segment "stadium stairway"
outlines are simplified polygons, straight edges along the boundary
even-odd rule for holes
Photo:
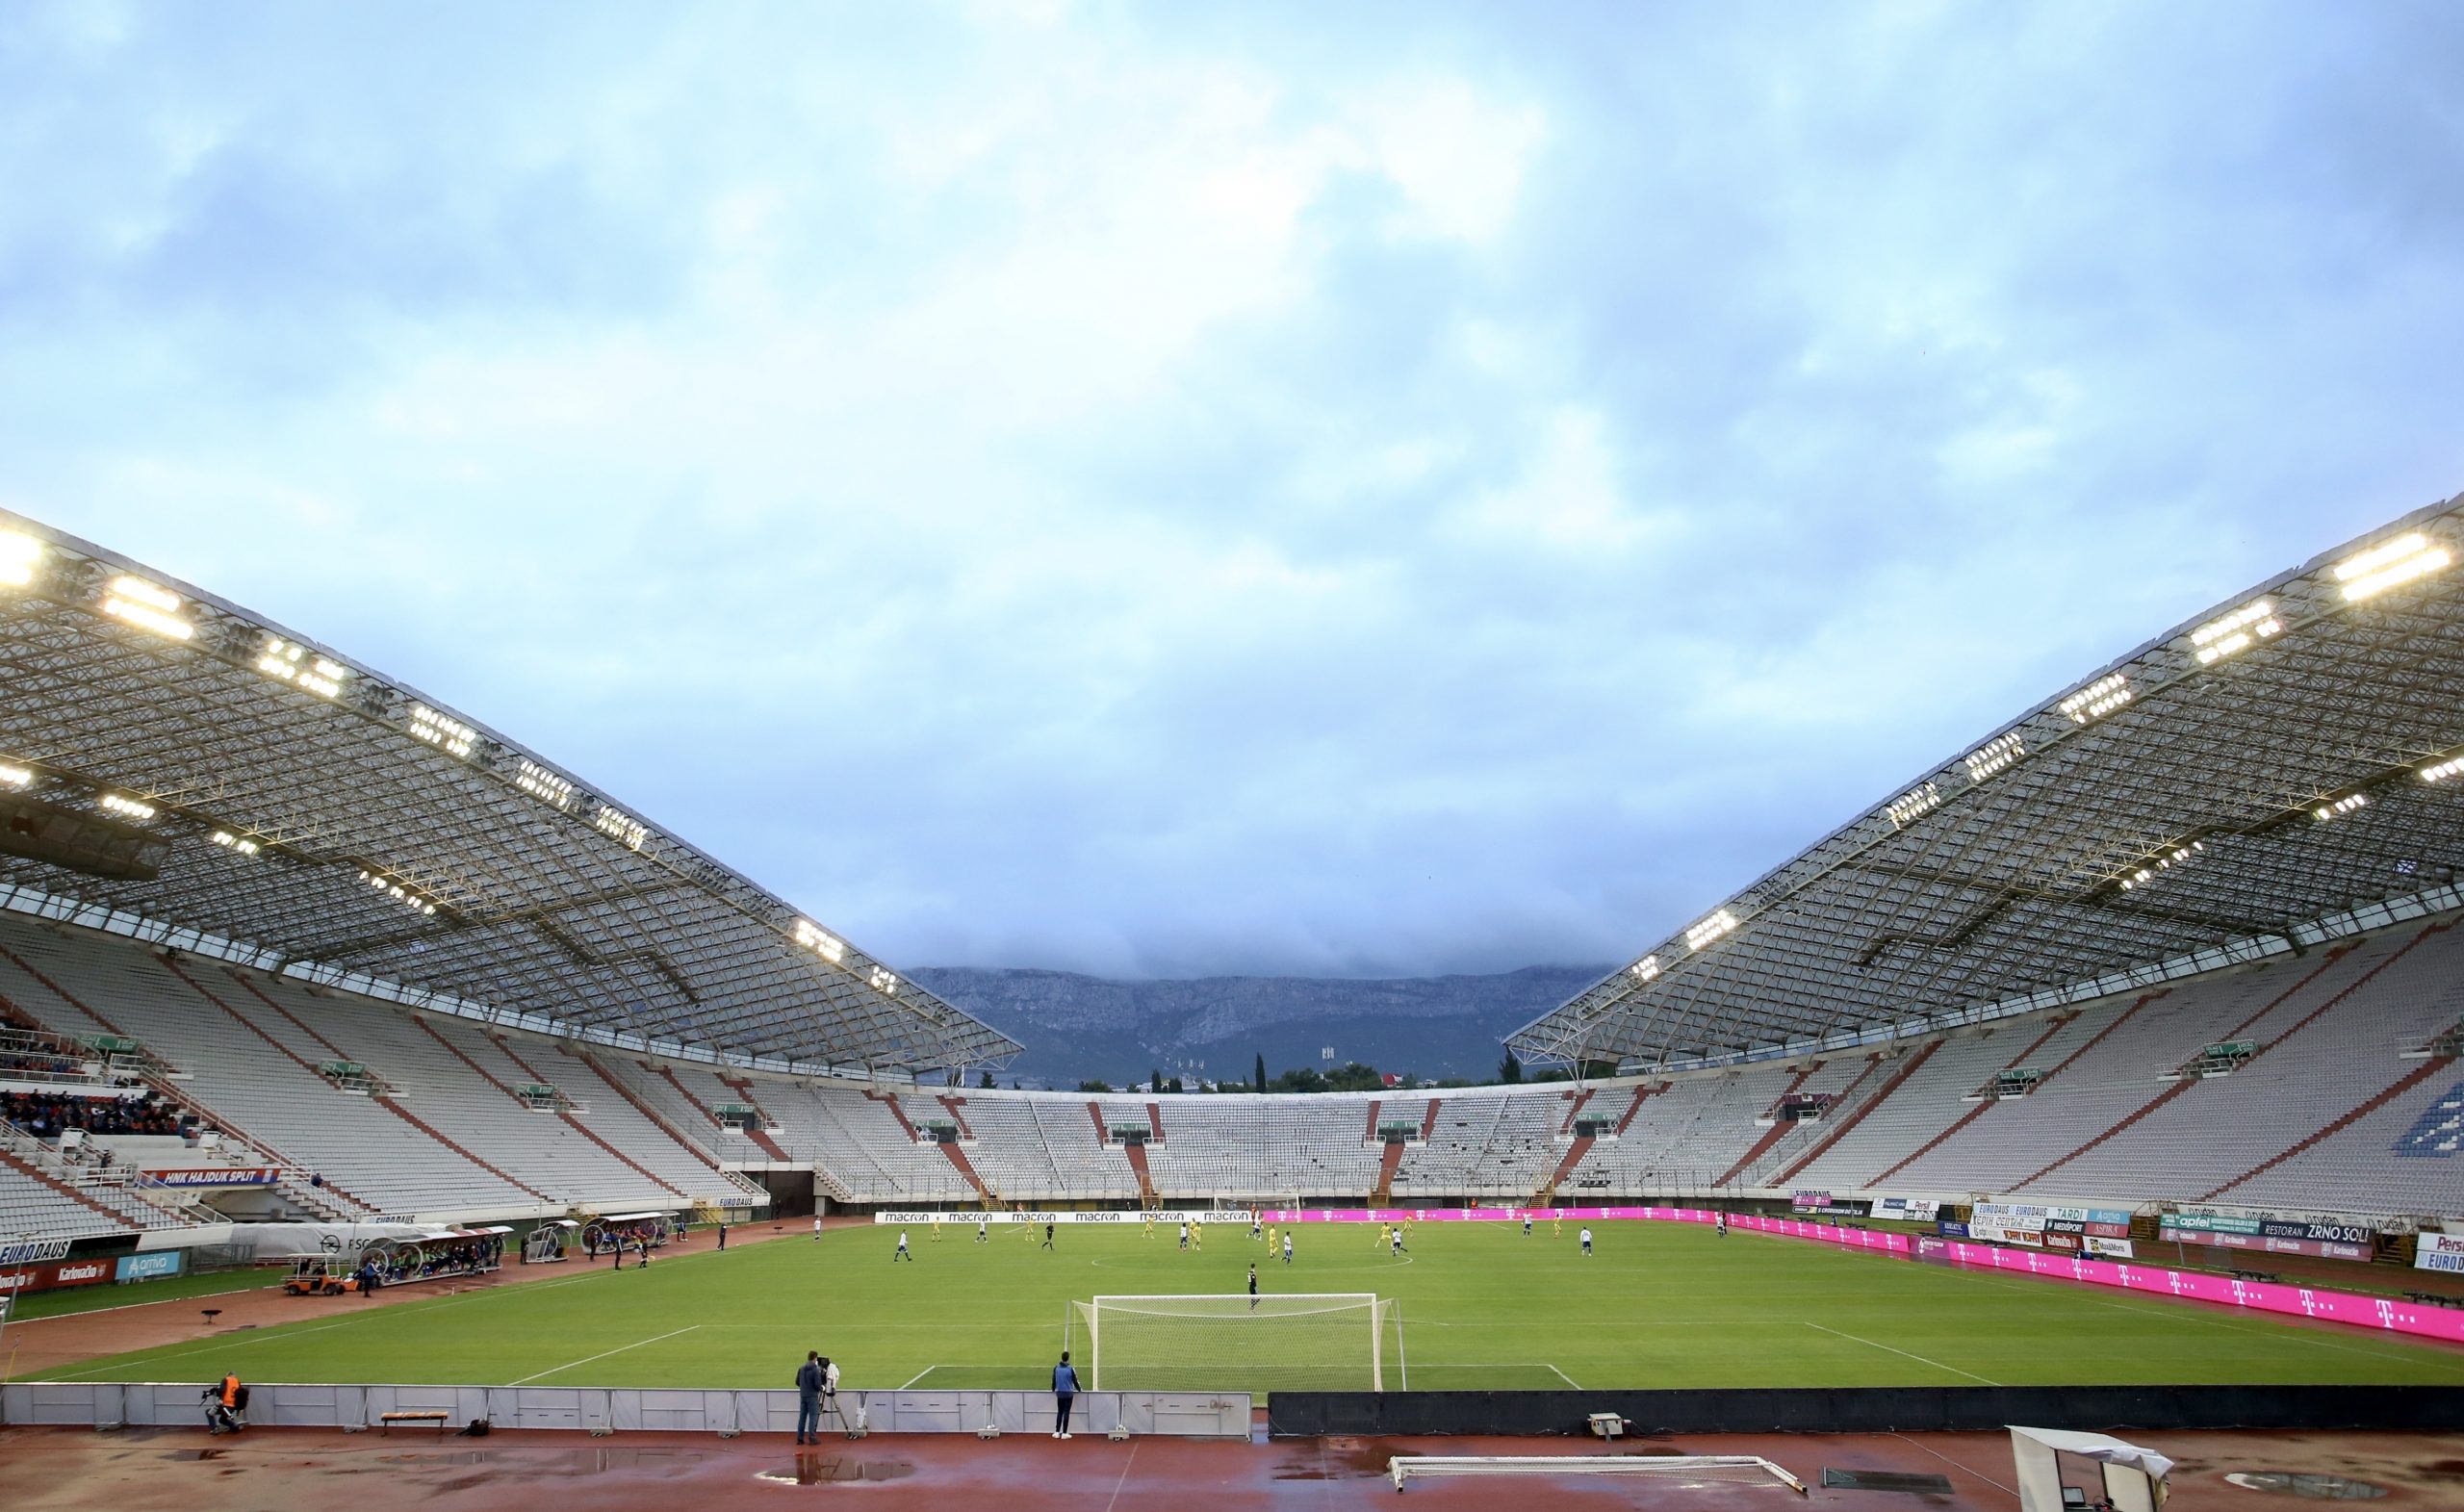
[[[1593,1136],[1581,1135],[1574,1138],[1544,1186],[1534,1195],[1545,1201],[1553,1194],[1559,1186],[1570,1177],[1596,1141]]]
[[[743,1098],[746,1105],[753,1108],[764,1126],[760,1129],[743,1130],[747,1138],[778,1163],[794,1164],[787,1153],[766,1130],[776,1122],[754,1095],[750,1079],[720,1077],[721,1082]],[[661,1067],[661,1075],[697,1106],[702,1106],[675,1076],[671,1068]],[[703,1111],[708,1115],[708,1109],[704,1106]],[[717,1122],[714,1114],[711,1121]]]
[[[657,1174],[584,1123],[571,1110],[558,1110],[555,1115],[564,1123],[650,1182],[680,1198],[691,1197],[691,1193]],[[541,1085],[553,1085],[550,1078],[522,1058],[504,1036],[488,1032],[485,1037],[520,1070]],[[438,1039],[511,1098],[515,1095],[475,1061],[438,1035]],[[436,1034],[433,1025],[424,1025],[432,1035]]]
[[[2259,1176],[2330,1139],[2371,1114],[2456,1064],[2455,1057],[2438,1056],[2428,1058],[2403,1077],[2321,1129],[2197,1198],[2200,1202],[2214,1201],[2235,1188]]]
[[[1160,1201],[1143,1146],[1134,1141],[1123,1145],[1124,1153],[1138,1180],[1142,1202],[1148,1207],[1156,1206]]]
[[[1798,1172],[1813,1163],[1856,1127],[1872,1109],[1885,1101],[1935,1054],[1942,1042],[1936,1039],[1904,1059],[1896,1070],[1883,1082],[1872,1096],[1860,1103],[1834,1128],[1829,1130],[1807,1151],[1775,1175],[1767,1185],[1777,1188],[1784,1185]]]
[[[2200,1085],[2200,1078],[2183,1076],[2169,1082],[2151,1098],[2083,1143],[2016,1183],[2012,1190],[2024,1191],[2112,1141]],[[2442,926],[2433,926],[2374,964],[2258,1049],[2240,1068],[2246,1071],[2251,1064],[2340,1004],[2346,1002],[2372,980]],[[2222,1040],[2238,1039],[2310,985],[2338,965],[2354,947],[2334,949],[2321,964],[2220,1036]]]
[[[1952,1122],[1903,1158],[1873,1176],[1865,1185],[1878,1187],[1944,1143],[1997,1105],[1997,1099],[1983,1098]],[[2015,1070],[2026,1065],[2029,1059],[2079,1016],[2073,1013],[2055,1015],[2048,1020],[2043,1031],[2002,1065],[2001,1070]],[[2145,994],[2125,1012],[2125,1016],[2154,994]]]
[[[1774,1121],[1736,1161],[1720,1175],[1715,1185],[1726,1187],[1793,1129],[1793,1122],[1777,1116],[1777,1107],[1802,1088],[1816,1068],[1810,1065],[1798,1071],[1774,1102]]]
[[[1381,1161],[1375,1186],[1369,1195],[1370,1205],[1379,1207],[1391,1205],[1393,1186],[1407,1146],[1400,1142],[1389,1141],[1381,1145]]]
[[[643,1117],[737,1191],[744,1192],[743,1178],[726,1170],[723,1160],[701,1140],[686,1133],[650,1104],[619,1077],[610,1073],[596,1058],[586,1053],[578,1053],[573,1058]]]

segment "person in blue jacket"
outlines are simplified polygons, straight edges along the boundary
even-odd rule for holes
[[[1064,1350],[1053,1371],[1052,1389],[1056,1397],[1056,1426],[1052,1434],[1055,1439],[1070,1439],[1069,1424],[1074,1397],[1079,1388],[1078,1377],[1070,1363],[1068,1351]]]

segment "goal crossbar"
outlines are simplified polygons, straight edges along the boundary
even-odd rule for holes
[[[1630,1474],[1680,1479],[1711,1480],[1782,1485],[1803,1496],[1810,1495],[1804,1482],[1782,1467],[1758,1456],[1623,1455],[1619,1456],[1398,1456],[1390,1458],[1389,1474],[1399,1493],[1413,1476],[1574,1474]]]
[[[1372,1293],[1273,1294],[1107,1294],[1074,1305],[1075,1318],[1083,1324],[1091,1385],[1096,1389],[1384,1389],[1387,1365],[1401,1363],[1400,1316],[1396,1304]]]

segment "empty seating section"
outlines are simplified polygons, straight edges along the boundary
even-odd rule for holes
[[[2407,1135],[2464,1080],[2464,1062],[2412,1055],[2464,1016],[2464,929],[2402,927],[2346,947],[1962,1031],[1885,1056],[1870,1049],[1638,1081],[1366,1094],[1087,1094],[870,1087],[672,1064],[507,1032],[81,934],[0,920],[0,992],[20,1015],[60,1034],[134,1036],[171,1071],[160,1086],[189,1098],[240,1147],[252,1145],[387,1215],[445,1219],[739,1200],[756,1190],[735,1167],[806,1167],[834,1200],[888,1205],[1136,1203],[1142,1189],[1116,1128],[1141,1128],[1156,1196],[1168,1203],[1361,1202],[1380,1187],[1385,1129],[1406,1136],[1389,1188],[1397,1201],[1525,1201],[1554,1179],[1560,1201],[1804,1189],[2129,1203],[2167,1200],[2362,1216],[2464,1215],[2464,1154]],[[37,1141],[0,1164],[0,1237],[123,1232],[158,1216],[109,1212],[119,1192],[80,1199],[55,1186],[59,1152]],[[2254,1047],[2228,1076],[2180,1078],[2205,1047],[2228,1041]],[[1783,1093],[1830,1095],[1822,1118],[1766,1125]],[[1970,1099],[2012,1066],[2040,1073],[2029,1094],[1989,1103]],[[366,1067],[376,1095],[339,1087],[321,1068],[341,1061]],[[1570,1116],[1615,1128],[1578,1151]],[[721,1126],[720,1109],[756,1108],[758,1130]],[[953,1122],[964,1170],[932,1136]]]
[[[2044,1031],[2041,1019],[2032,1019],[1991,1026],[1972,1035],[1951,1037],[1878,1104],[1850,1106],[1810,1126],[1817,1139],[1822,1129],[1847,1131],[1787,1178],[1792,1187],[1814,1190],[1859,1190],[1938,1136],[1970,1109],[1963,1099]],[[1898,1066],[1886,1060],[1869,1077],[1869,1093],[1878,1091]]]

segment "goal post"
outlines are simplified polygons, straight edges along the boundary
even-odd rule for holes
[[[1371,1293],[1344,1294],[1101,1295],[1074,1304],[1078,1337],[1084,1341],[1091,1390],[1322,1390],[1384,1391],[1389,1377],[1404,1385],[1400,1316],[1397,1303]]]

